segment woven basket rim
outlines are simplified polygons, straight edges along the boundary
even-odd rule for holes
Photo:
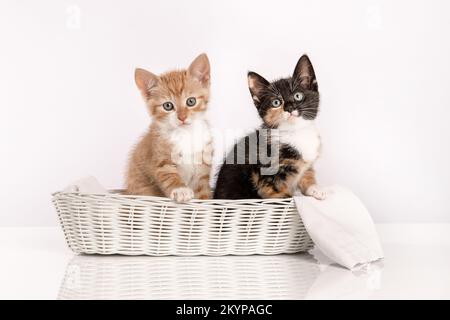
[[[59,191],[52,193],[52,197],[55,199],[59,197],[74,196],[82,196],[104,198],[119,198],[131,200],[152,201],[165,202],[177,204],[181,205],[194,204],[206,204],[204,205],[232,203],[238,205],[241,204],[280,204],[284,205],[289,204],[293,201],[293,197],[285,198],[276,198],[254,199],[193,199],[188,202],[182,203],[177,203],[170,199],[166,197],[153,196],[135,195],[126,195],[121,193],[125,189],[111,189],[106,193],[91,193],[73,192],[69,192]]]

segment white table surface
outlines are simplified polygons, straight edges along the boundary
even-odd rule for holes
[[[0,228],[0,299],[94,299],[107,298],[188,299],[391,299],[450,299],[450,224],[378,224],[377,228],[381,237],[386,257],[383,261],[375,264],[365,271],[351,272],[335,265],[331,265],[315,250],[310,254],[268,256],[184,257],[120,257],[76,256],[66,246],[62,232],[59,228]]]

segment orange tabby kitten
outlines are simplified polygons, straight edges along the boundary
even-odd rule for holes
[[[143,96],[153,120],[148,132],[137,145],[131,154],[126,181],[127,187],[127,194],[163,196],[168,197],[178,202],[185,202],[193,198],[204,199],[210,198],[211,194],[209,183],[212,153],[212,142],[209,125],[206,120],[205,115],[209,98],[210,76],[210,65],[206,54],[200,54],[191,64],[187,70],[173,71],[162,74],[158,76],[148,71],[141,69],[135,69],[135,81]]]

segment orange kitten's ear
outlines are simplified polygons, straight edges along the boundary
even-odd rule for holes
[[[137,86],[141,92],[144,97],[144,98],[149,99],[151,95],[152,89],[154,89],[157,85],[159,80],[158,76],[157,76],[150,72],[146,70],[140,68],[136,68],[135,73],[135,81]]]
[[[201,82],[205,86],[209,85],[210,75],[210,65],[209,60],[206,54],[202,53],[192,62],[187,71],[189,76]]]

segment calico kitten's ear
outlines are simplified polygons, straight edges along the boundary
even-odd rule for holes
[[[146,70],[140,68],[136,68],[135,73],[135,81],[137,86],[145,99],[149,99],[151,95],[152,89],[154,89],[158,84],[159,80],[158,76],[157,76],[150,72]]]
[[[189,76],[197,80],[203,84],[204,86],[208,86],[209,85],[210,75],[210,65],[209,60],[206,54],[202,53],[192,62],[187,71]]]
[[[309,90],[318,91],[318,87],[316,78],[314,70],[311,62],[307,55],[303,55],[299,60],[296,66],[293,74],[293,78],[299,81],[302,88]]]
[[[261,100],[261,96],[264,91],[264,89],[268,87],[269,83],[267,80],[258,74],[252,71],[248,72],[248,84],[249,88],[252,98],[255,103],[255,104],[260,102]]]

